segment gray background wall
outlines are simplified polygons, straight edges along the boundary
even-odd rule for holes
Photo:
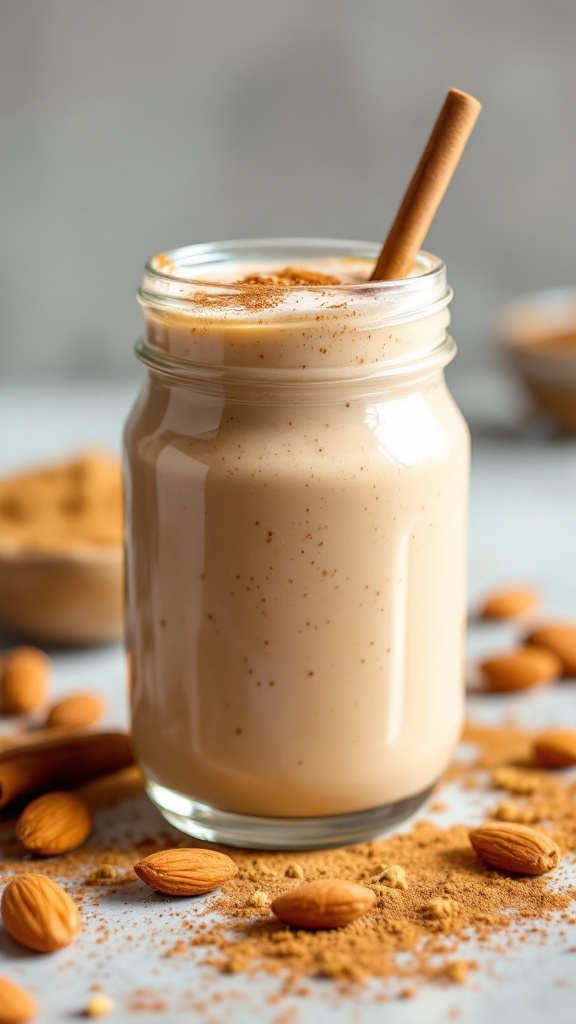
[[[141,324],[134,296],[144,260],[156,251],[197,240],[272,234],[319,234],[380,240],[386,230],[448,86],[455,85],[477,94],[486,107],[430,236],[427,246],[445,256],[456,295],[452,319],[461,350],[460,365],[472,371],[491,357],[490,336],[494,315],[505,302],[534,286],[573,282],[576,221],[576,3],[572,0],[203,0],[0,0],[0,262],[0,371],[3,378],[82,376],[120,378],[138,373],[130,350]]]

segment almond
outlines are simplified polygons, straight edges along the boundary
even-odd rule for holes
[[[26,991],[5,977],[0,976],[0,1024],[27,1024],[37,1016],[38,1010],[37,1004]]]
[[[559,679],[562,673],[562,663],[556,654],[543,648],[534,646],[520,648],[480,662],[480,671],[485,688],[493,692],[511,692],[523,690]]]
[[[51,667],[50,659],[40,650],[30,647],[20,647],[9,651],[4,657],[0,665],[0,712],[9,715],[16,715],[33,711],[46,701],[48,696]]]
[[[115,1005],[112,999],[103,993],[96,993],[89,1001],[86,1007],[85,1014],[88,1017],[99,1017],[108,1015],[114,1010]]]
[[[75,903],[63,888],[46,876],[31,873],[17,876],[9,882],[4,891],[1,904],[1,913],[5,929],[13,939],[28,948],[40,952],[50,952],[68,945],[73,941],[81,927],[81,918]]]
[[[528,587],[504,588],[493,592],[486,596],[479,610],[480,617],[486,619],[501,619],[514,618],[533,611],[541,604],[540,594],[535,589]]]
[[[536,738],[533,749],[535,759],[540,766],[548,768],[558,768],[576,766],[576,729],[551,729],[541,734]]]
[[[374,892],[364,886],[341,879],[327,879],[306,883],[279,896],[272,902],[271,909],[278,918],[288,924],[307,929],[325,929],[342,927],[364,915],[370,910],[376,898]]]
[[[48,715],[46,725],[51,728],[83,728],[94,724],[102,718],[105,711],[105,701],[97,694],[85,692],[71,695],[59,701],[53,705]]]
[[[52,792],[39,797],[31,802],[22,813],[16,825],[17,838],[27,851],[41,855],[52,856],[73,850],[82,845],[92,831],[93,819],[92,812],[87,802],[72,793],[62,792]]]
[[[149,856],[135,865],[134,870],[140,879],[152,888],[167,895],[182,896],[198,895],[217,889],[237,873],[237,867],[233,860],[225,854],[213,850],[178,848],[160,851]]]
[[[523,824],[504,822],[493,822],[474,829],[469,833],[470,841],[476,853],[491,866],[516,873],[540,875],[557,867],[561,857],[561,851],[555,841],[548,835]]]
[[[539,626],[526,636],[526,643],[530,645],[537,645],[553,652],[563,662],[563,675],[567,677],[576,676],[576,627],[567,624],[550,623]]]

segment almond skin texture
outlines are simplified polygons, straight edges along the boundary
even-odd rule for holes
[[[562,673],[562,663],[556,654],[544,648],[534,646],[520,648],[490,659],[486,659],[480,663],[480,670],[485,689],[495,692],[511,692],[525,690],[558,679]]]
[[[527,635],[526,643],[530,645],[537,645],[553,652],[559,657],[563,665],[563,676],[568,677],[576,677],[576,627],[564,624],[551,623],[542,625]]]
[[[0,1024],[27,1024],[37,1016],[38,1010],[37,1004],[26,991],[5,977],[0,976]]]
[[[29,949],[39,952],[49,952],[65,947],[73,941],[81,927],[81,918],[75,903],[63,888],[46,876],[31,873],[17,876],[7,885],[2,896],[1,913],[5,929],[14,940]]]
[[[498,590],[487,595],[479,611],[479,616],[484,619],[504,619],[515,618],[534,611],[541,603],[540,594],[534,589],[527,587],[518,587]]]
[[[63,699],[53,705],[48,715],[46,723],[47,727],[54,728],[73,729],[87,727],[96,723],[103,717],[105,710],[105,703],[99,695],[91,693],[77,693]]]
[[[536,762],[541,766],[547,768],[559,768],[576,766],[576,730],[551,729],[539,735],[535,741],[533,751]]]
[[[470,841],[477,855],[491,866],[510,872],[533,875],[540,875],[556,868],[561,858],[560,848],[551,837],[526,825],[508,822],[492,822],[474,829],[469,834]]]
[[[178,848],[154,853],[135,865],[134,870],[140,879],[152,888],[167,895],[180,896],[189,896],[202,894],[215,890],[236,875],[237,867],[233,860],[225,854],[213,850]]]
[[[0,711],[7,715],[16,715],[34,711],[46,701],[48,697],[51,673],[51,661],[41,650],[30,647],[20,647],[9,651],[0,662]]]
[[[272,911],[279,919],[288,924],[307,929],[327,929],[345,926],[368,912],[375,901],[375,894],[370,889],[352,882],[338,879],[329,879],[310,882],[289,891],[276,898],[271,905]]]
[[[91,833],[93,822],[92,812],[87,802],[72,793],[62,792],[52,792],[39,797],[31,802],[25,809],[17,822],[16,831],[18,840],[27,851],[40,855],[52,856],[73,850],[82,845]]]

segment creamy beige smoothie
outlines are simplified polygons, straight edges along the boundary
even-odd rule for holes
[[[367,286],[373,255],[310,254],[303,273],[280,273],[296,260],[262,255],[182,268],[176,254],[154,260],[141,294],[148,326],[141,356],[151,365],[147,386],[127,426],[127,588],[133,734],[136,753],[153,791],[181,796],[227,812],[268,817],[315,817],[364,811],[425,794],[446,767],[458,737],[462,718],[468,432],[445,386],[443,368],[453,349],[446,335],[449,293],[440,260],[421,255],[410,298],[392,285]]]

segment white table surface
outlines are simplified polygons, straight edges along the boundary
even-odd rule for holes
[[[427,1024],[454,1019],[474,1024],[503,1019],[509,1024],[573,1024],[576,1019],[576,954],[576,926],[551,931],[545,946],[530,936],[501,958],[468,945],[465,959],[476,958],[481,966],[466,986],[424,986],[413,1000],[397,1001],[398,984],[373,981],[350,997],[332,999],[332,981],[316,981],[307,1000],[288,997],[277,1004],[268,1000],[280,986],[277,978],[218,975],[191,958],[163,958],[158,949],[158,918],[150,935],[151,898],[142,885],[123,889],[104,909],[111,933],[104,953],[90,929],[91,911],[85,911],[86,926],[74,947],[42,957],[19,949],[0,929],[0,970],[34,990],[42,1006],[39,1024],[54,1024],[81,1019],[93,984],[100,984],[117,1004],[109,1020],[123,1024],[179,1024],[185,1022],[261,1024],[373,1024],[385,1020],[400,1024]],[[472,380],[453,379],[453,389],[474,430],[470,543],[470,595],[472,603],[483,590],[512,581],[527,581],[543,589],[548,613],[576,619],[576,439],[561,438],[525,417],[514,391],[498,376],[490,373]],[[98,443],[118,451],[122,424],[135,394],[135,387],[119,385],[4,385],[0,387],[0,473],[20,468],[24,463],[65,455],[81,446]],[[55,653],[55,694],[86,688],[101,690],[110,704],[109,723],[126,723],[123,655],[119,646],[98,649]],[[513,710],[518,721],[527,725],[576,724],[576,682],[511,699],[477,698],[470,701],[474,719],[495,724]],[[480,821],[494,796],[465,793],[455,785],[442,790],[449,809],[433,817],[440,824]],[[122,825],[134,838],[169,828],[144,798],[124,808]],[[470,627],[469,655],[504,646],[514,633],[509,627]],[[129,1010],[128,999],[139,986],[167,1004],[166,1011]],[[181,936],[180,913],[163,915],[161,936],[174,944]],[[98,838],[113,837],[119,812],[108,811],[98,815]],[[568,863],[564,876],[576,884],[576,865]],[[384,990],[393,998],[384,1003],[376,998]],[[101,905],[94,918],[101,922],[104,912]],[[11,640],[0,634],[0,647]]]

